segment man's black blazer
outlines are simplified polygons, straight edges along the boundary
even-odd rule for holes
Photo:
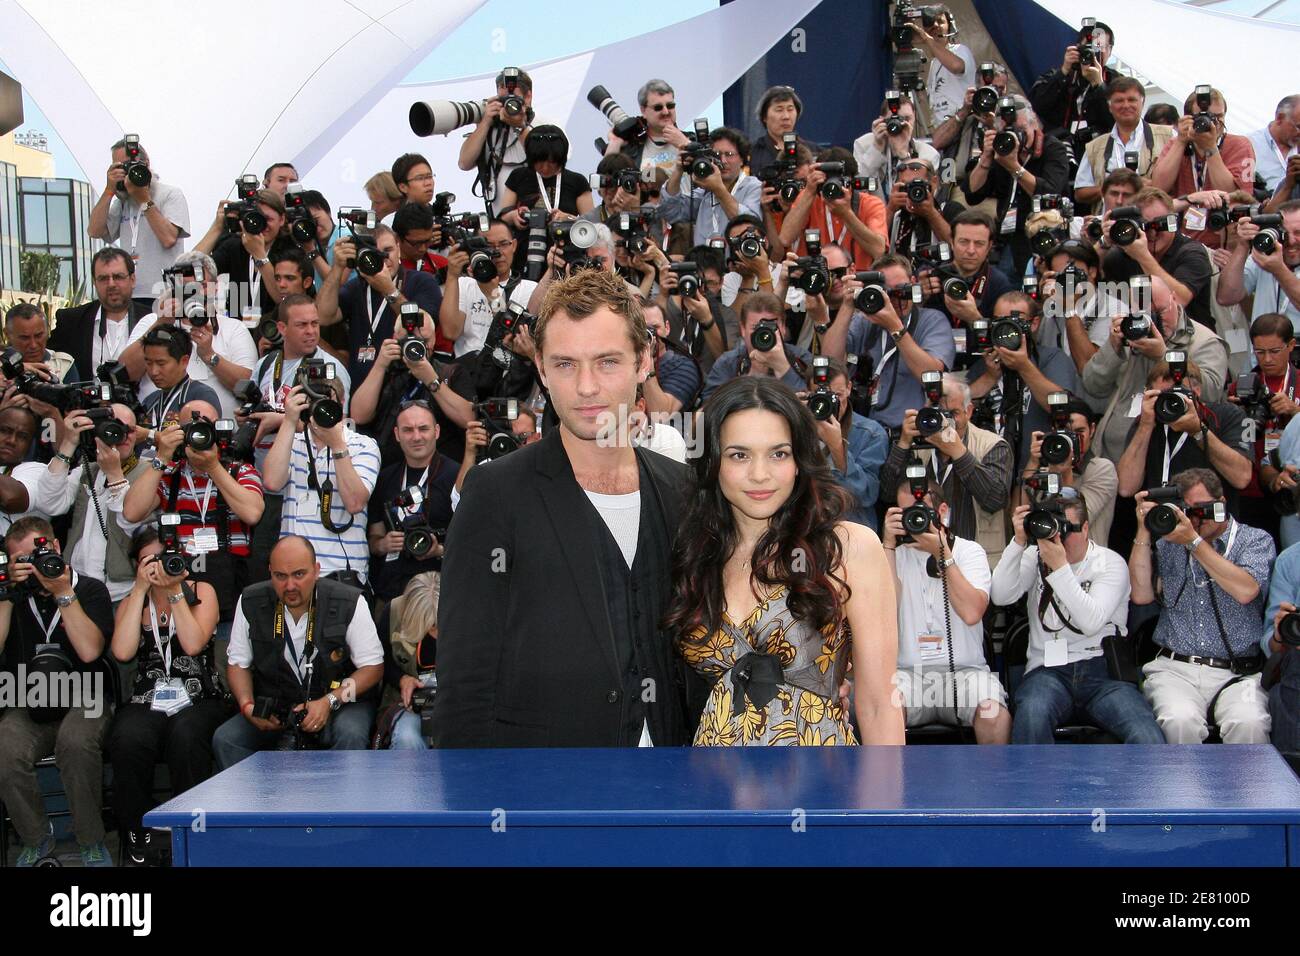
[[[596,551],[588,536],[590,504],[574,475],[557,427],[540,441],[470,471],[448,535],[441,578],[437,650],[438,690],[434,703],[434,745],[438,747],[594,747],[636,743],[619,740],[626,702]],[[696,685],[693,675],[670,647],[670,634],[660,632],[662,658],[671,661],[672,686],[645,710],[656,744],[686,745],[695,731],[688,716],[686,687]],[[657,495],[670,540],[674,540],[691,469],[657,453],[639,448],[635,451],[649,478],[640,493]],[[670,581],[658,582],[665,607]]]
[[[88,379],[93,378],[96,370],[92,363],[94,338],[100,334],[95,320],[100,306],[98,299],[80,306],[55,311],[55,324],[48,341],[48,348],[53,351],[62,351],[72,356],[79,372]],[[133,330],[137,322],[149,312],[133,300],[128,300],[128,326]]]

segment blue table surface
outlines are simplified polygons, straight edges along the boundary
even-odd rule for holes
[[[706,748],[301,752],[261,752],[157,808],[145,821],[151,826],[189,826],[201,809],[207,827],[296,826],[479,826],[503,809],[515,825],[549,826],[618,825],[788,825],[796,808],[823,825],[900,824],[1042,824],[1105,812],[1109,818],[1135,824],[1196,820],[1215,823],[1300,824],[1300,781],[1271,746],[946,746],[811,748]]]

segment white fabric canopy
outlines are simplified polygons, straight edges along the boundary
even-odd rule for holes
[[[1078,28],[1082,16],[1091,16],[1110,25],[1117,34],[1116,55],[1180,102],[1199,84],[1210,84],[1222,91],[1228,104],[1227,125],[1230,132],[1246,135],[1273,120],[1276,103],[1285,96],[1300,92],[1300,76],[1293,59],[1300,50],[1300,26],[1231,15],[1168,0],[1090,0],[1082,4],[1076,0],[1034,0],[1071,27]]]

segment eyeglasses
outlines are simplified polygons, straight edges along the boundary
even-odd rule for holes
[[[417,407],[432,412],[431,404],[426,399],[408,399],[400,403],[398,408],[399,414],[413,407]]]
[[[843,279],[849,271],[847,266],[827,269],[832,280]]]
[[[497,250],[503,250],[507,249],[514,244],[514,240],[504,240],[496,243],[488,242],[489,248]]]
[[[101,274],[96,276],[94,281],[99,282],[108,282],[106,281],[122,282],[126,281],[130,276],[126,273],[114,273],[109,275]]]
[[[735,158],[739,156],[738,152],[731,150],[725,151],[717,151],[718,156],[723,159],[728,159]]]
[[[1254,355],[1261,360],[1267,357],[1272,358],[1276,358],[1283,354],[1286,350],[1282,347],[1277,348],[1259,349],[1254,349]]]
[[[408,184],[415,182],[431,182],[435,179],[432,173],[427,173],[409,177],[404,181]]]
[[[675,101],[670,101],[666,103],[659,103],[650,105],[650,109],[656,112],[660,112],[664,110],[675,110],[677,105]]]

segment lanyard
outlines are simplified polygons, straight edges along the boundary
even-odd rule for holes
[[[1220,554],[1227,560],[1236,538],[1240,526],[1234,518],[1230,517],[1228,537],[1223,552]],[[1190,551],[1187,556],[1188,564],[1188,577],[1192,578],[1192,569],[1195,562],[1193,554]],[[1212,576],[1209,575],[1207,570],[1207,576],[1210,580],[1209,583],[1213,586],[1214,582]],[[1213,548],[1213,542],[1205,542]]]
[[[949,461],[941,477],[940,475],[938,462],[939,454],[936,450],[931,457],[931,461],[936,480],[941,489],[945,485],[952,471],[953,461]]]
[[[123,218],[131,224],[131,240],[130,253],[134,259],[137,248],[140,222],[144,214],[138,208],[135,217],[128,217],[123,208]]]
[[[828,237],[834,235],[834,229],[832,216],[829,208],[824,206],[824,212]],[[847,223],[841,229],[838,237],[834,240],[837,245],[843,246],[844,240],[848,230]]]
[[[1188,437],[1188,432],[1181,433],[1177,441],[1171,451],[1169,443],[1170,430],[1168,426],[1164,426],[1165,436],[1165,447],[1163,460],[1162,477],[1162,484],[1169,482],[1170,472],[1172,458],[1178,454]]]
[[[180,407],[185,404],[184,398],[188,395],[188,387],[191,381],[187,376],[184,381],[175,386],[161,397],[157,407],[154,426],[161,427],[166,418],[168,412],[173,406]]]
[[[712,203],[711,216],[712,228],[708,239],[721,235],[723,231],[722,226],[719,222],[718,214],[721,207],[720,201],[716,197],[712,197]],[[742,172],[731,189],[731,195],[735,197],[736,191],[741,183],[747,176]]]
[[[163,663],[164,674],[170,675],[172,656],[172,641],[175,636],[175,616],[165,616],[167,621],[167,640],[164,644],[161,638],[161,631],[152,596],[149,596],[149,612],[151,620],[155,644]]]
[[[249,270],[249,279],[251,288],[250,303],[256,305],[260,303],[260,292],[262,281],[262,276],[258,267],[250,255],[248,262]]]
[[[182,473],[192,496],[199,511],[200,525],[206,527],[206,513],[208,509],[213,491],[213,483],[209,478],[206,483],[204,494],[201,505],[198,500],[198,494],[192,479],[191,469],[187,468]]]
[[[34,616],[37,620],[44,633],[45,639],[45,643],[49,643],[54,630],[59,626],[61,619],[61,608],[57,608],[48,626],[45,624],[43,616],[39,610],[34,597],[28,597],[29,605]]]
[[[365,299],[369,324],[369,329],[367,341],[367,347],[373,347],[376,329],[388,304],[387,298],[382,298],[377,312],[373,310],[372,294],[373,290],[366,289]]]
[[[561,184],[563,172],[562,166],[555,176],[555,199],[553,205],[549,198],[543,180],[540,174],[535,172],[539,188],[539,192],[546,211],[549,214],[559,207],[560,201]]]
[[[313,649],[314,628],[316,616],[314,593],[308,611],[303,653],[301,659],[296,651],[292,637],[285,634],[285,607],[283,602],[277,602],[273,628],[274,638],[283,640],[300,683],[305,683],[304,679],[307,673],[305,669],[314,658]]]

